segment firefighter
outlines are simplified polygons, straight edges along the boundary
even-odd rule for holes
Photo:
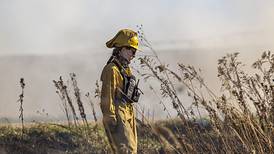
[[[113,52],[105,67],[103,69],[101,76],[102,85],[101,94],[101,102],[100,106],[103,114],[103,123],[111,148],[113,153],[118,154],[137,153],[137,135],[136,126],[135,115],[133,107],[133,103],[138,101],[140,94],[136,80],[131,71],[129,65],[131,61],[135,56],[135,54],[138,49],[138,42],[137,33],[129,29],[122,29],[110,40],[105,44],[109,48],[113,48]]]

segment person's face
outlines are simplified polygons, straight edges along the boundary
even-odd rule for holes
[[[136,51],[137,50],[131,47],[123,47],[120,52],[120,56],[124,57],[124,58],[130,62],[135,56]]]

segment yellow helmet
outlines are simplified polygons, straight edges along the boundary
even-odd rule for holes
[[[135,31],[128,29],[123,29],[119,31],[114,37],[115,38],[113,38],[107,42],[106,41],[106,45],[108,48],[119,47],[124,47],[122,46],[132,47],[136,49],[137,51],[138,49],[138,40],[137,33]]]

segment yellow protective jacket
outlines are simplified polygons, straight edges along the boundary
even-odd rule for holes
[[[132,103],[122,102],[121,99],[121,91],[123,88],[123,78],[120,72],[118,67],[116,65],[121,65],[118,60],[114,59],[116,62],[116,64],[112,62],[106,65],[103,70],[101,76],[102,85],[101,96],[101,108],[103,115],[103,122],[108,139],[112,149],[114,153],[120,154],[129,153],[137,153],[137,136],[135,116]],[[129,67],[125,71],[127,75],[131,75],[131,71]]]

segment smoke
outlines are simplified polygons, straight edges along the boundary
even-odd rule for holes
[[[262,51],[274,49],[274,19],[274,2],[270,0],[262,2],[258,0],[227,1],[209,0],[192,1],[182,0],[163,1],[155,0],[148,1],[142,0],[130,2],[126,0],[109,1],[105,0],[29,0],[15,0],[11,1],[4,0],[0,2],[0,53],[1,57],[0,64],[1,77],[0,82],[0,97],[1,101],[0,116],[13,116],[17,114],[16,101],[20,92],[19,79],[24,76],[26,83],[26,113],[34,114],[36,110],[44,108],[53,115],[62,114],[58,104],[58,99],[52,81],[62,75],[68,77],[68,73],[75,72],[79,77],[80,88],[87,92],[92,89],[96,79],[99,79],[100,72],[110,54],[105,47],[105,42],[112,37],[120,28],[129,28],[136,29],[136,24],[143,24],[146,35],[165,63],[177,65],[174,62],[181,62],[197,66],[203,70],[206,79],[217,91],[217,59],[227,53],[240,52],[240,57],[248,66],[259,56]],[[156,103],[147,103],[146,105],[153,107]],[[146,96],[148,102],[155,100]]]
[[[257,0],[247,1],[218,1],[214,0],[202,1],[178,1],[174,0],[169,2],[152,0],[152,1],[141,0],[137,2],[129,2],[125,0],[114,1],[96,0],[92,1],[84,0],[61,0],[57,1],[51,0],[33,0],[19,1],[21,0],[7,1],[5,0],[0,2],[0,18],[1,22],[0,29],[0,50],[2,55],[11,54],[33,53],[34,54],[50,54],[74,52],[79,52],[79,50],[102,49],[106,40],[112,37],[118,29],[127,27],[135,29],[137,24],[143,24],[149,38],[166,46],[165,41],[174,40],[180,44],[186,41],[191,41],[200,46],[209,48],[229,46],[233,47],[242,45],[274,47],[270,45],[273,38],[273,11],[274,4],[270,0],[263,3]]]

